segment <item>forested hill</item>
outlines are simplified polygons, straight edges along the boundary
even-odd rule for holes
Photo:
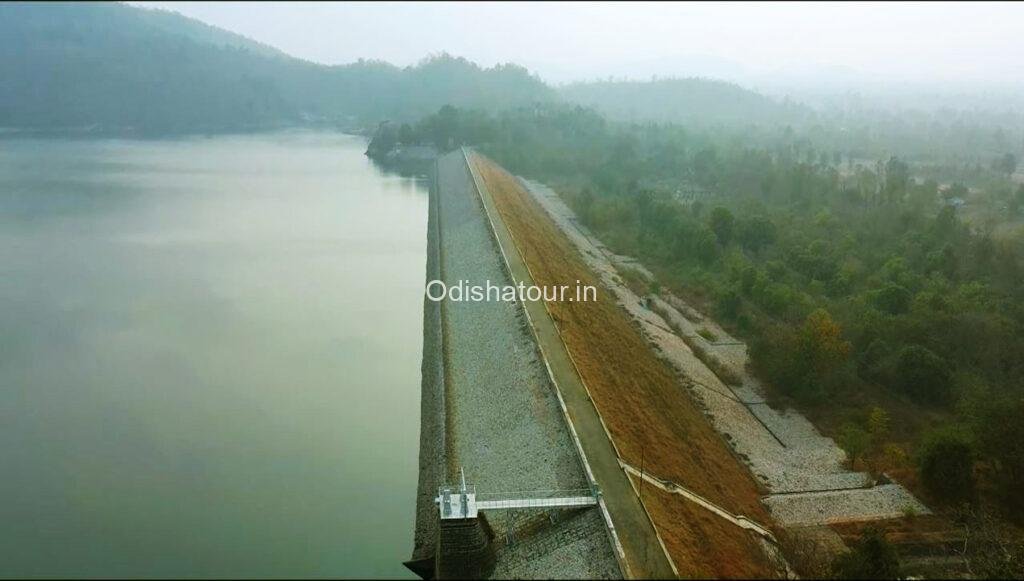
[[[566,100],[589,106],[615,120],[670,122],[692,124],[779,124],[796,123],[810,116],[810,110],[804,106],[788,102],[781,102],[731,83],[703,78],[673,78],[648,81],[606,81],[575,83],[562,87],[559,94]]]
[[[0,3],[0,128],[113,132],[163,133],[254,129],[312,121],[358,125],[382,119],[416,119],[447,104],[492,109],[556,98],[552,90],[522,67],[507,65],[484,69],[468,61],[444,55],[428,59],[415,66],[402,68],[385,63],[365,61],[342,66],[323,66],[296,59],[267,46],[174,13],[114,4],[64,4]]]
[[[174,13],[111,3],[0,3],[0,130],[159,134],[248,130],[319,122],[351,128],[367,126],[382,120],[415,121],[447,105],[490,112],[537,103],[563,100],[592,106],[613,118],[637,121],[670,121],[690,123],[790,123],[805,114],[805,108],[779,102],[728,83],[703,79],[683,79],[646,82],[606,82],[575,84],[555,90],[520,66],[508,64],[484,69],[464,59],[443,55],[428,58],[415,66],[399,67],[383,62],[362,60],[348,65],[326,66],[307,62],[246,38]]]

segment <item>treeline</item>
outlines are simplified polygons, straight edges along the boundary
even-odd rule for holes
[[[936,500],[962,501],[972,498],[979,474],[988,488],[997,487],[1020,514],[1022,507],[1015,492],[1024,486],[1024,278],[1020,237],[999,235],[967,220],[956,202],[968,189],[915,176],[915,167],[896,156],[865,163],[840,150],[820,149],[803,135],[784,130],[758,147],[749,147],[740,133],[694,131],[675,125],[610,123],[591,109],[554,105],[522,108],[495,115],[449,108],[397,130],[400,141],[475,145],[516,172],[557,184],[582,221],[616,252],[637,256],[657,273],[661,282],[709,305],[715,315],[749,340],[755,369],[774,391],[822,411],[853,458],[879,470],[911,465]],[[1007,222],[1024,206],[1024,187],[1010,181],[1015,155],[1000,155],[980,170],[986,183],[998,184],[993,193]]]

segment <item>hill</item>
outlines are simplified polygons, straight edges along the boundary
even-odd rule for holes
[[[564,99],[592,107],[616,120],[670,122],[693,124],[758,124],[793,123],[809,115],[809,110],[802,106],[787,102],[780,102],[763,95],[728,82],[702,78],[675,78],[647,81],[605,81],[574,83],[561,88],[559,92]]]
[[[430,56],[414,66],[398,67],[382,61],[364,60],[340,66],[326,66],[294,58],[274,48],[172,12],[111,3],[1,3],[0,8],[0,130],[97,133],[160,134],[253,130],[320,122],[348,128],[364,127],[385,119],[403,122],[419,120],[446,105],[493,112],[542,102],[567,101],[590,106],[616,120],[681,122],[687,124],[790,123],[807,114],[803,107],[777,101],[726,82],[695,78],[636,82],[577,83],[555,90],[521,66],[504,64],[488,68],[445,54]]]
[[[553,91],[522,67],[507,64],[484,69],[464,59],[441,54],[404,69],[382,62],[364,61],[342,66],[324,66],[293,58],[273,48],[171,12],[138,8],[120,4],[7,4],[0,6],[0,128],[63,131],[71,129],[103,132],[169,133],[256,129],[314,121],[358,126],[382,119],[414,119],[448,104],[466,107],[499,108],[555,98]]]

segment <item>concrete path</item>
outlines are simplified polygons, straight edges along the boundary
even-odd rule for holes
[[[677,576],[666,554],[654,527],[638,498],[626,474],[620,466],[618,457],[598,414],[544,303],[527,301],[523,304],[542,353],[565,406],[593,477],[600,488],[603,500],[624,554],[627,576],[631,578],[673,578]],[[525,261],[515,245],[514,238],[501,218],[490,194],[483,185],[474,167],[470,166],[483,204],[512,277],[517,284],[521,281],[526,285],[534,285],[533,278]]]
[[[625,471],[669,493],[679,495],[739,527],[744,529],[751,530],[775,543],[777,542],[773,534],[765,527],[742,515],[737,515],[717,505],[688,489],[673,482],[656,477],[620,460],[621,464]]]

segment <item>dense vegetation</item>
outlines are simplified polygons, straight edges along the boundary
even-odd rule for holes
[[[449,146],[470,142],[514,171],[557,183],[582,220],[615,251],[640,257],[668,285],[702,303],[751,342],[755,369],[780,395],[793,399],[822,420],[855,457],[877,471],[916,468],[917,475],[934,500],[954,502],[972,499],[978,465],[988,488],[1010,493],[1024,486],[1024,380],[1024,246],[1013,228],[1024,205],[1024,187],[1012,181],[1017,152],[992,150],[986,166],[958,165],[944,157],[912,164],[897,155],[865,162],[845,151],[821,148],[805,134],[786,128],[762,131],[755,148],[736,130],[701,131],[674,125],[612,123],[588,108],[556,105],[513,110],[496,115],[447,107],[417,123],[400,127],[398,140],[409,143],[429,142]],[[954,182],[944,184],[920,174],[940,163]]]

